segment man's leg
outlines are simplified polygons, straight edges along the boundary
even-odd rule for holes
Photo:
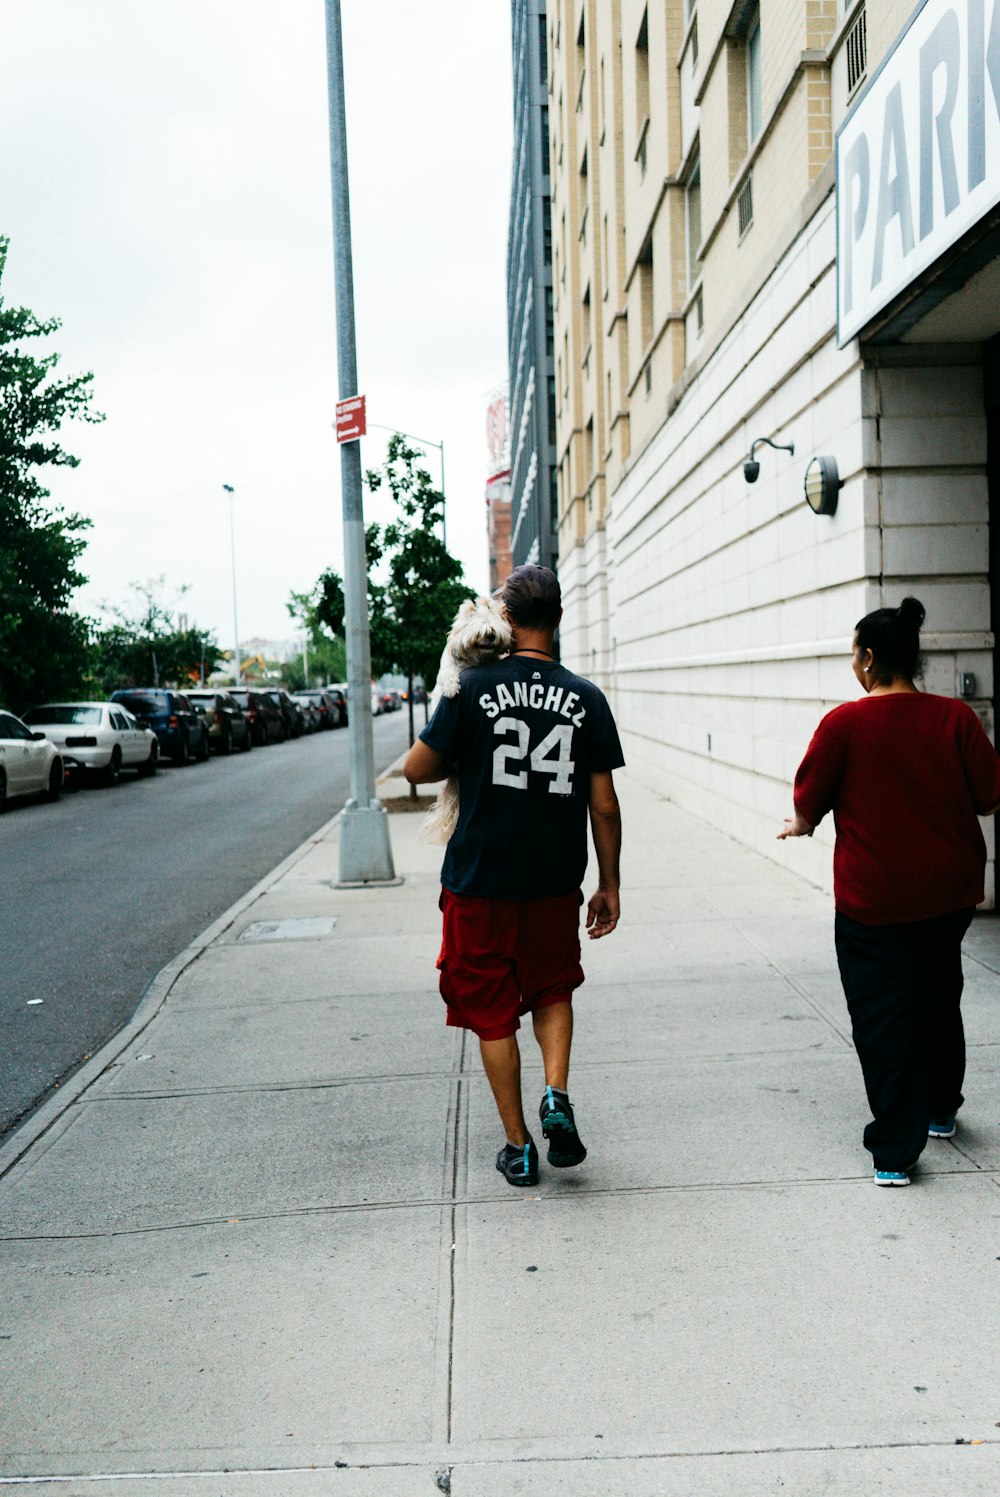
[[[568,1078],[573,1026],[572,1003],[567,1001],[552,1004],[537,1010],[532,1014],[534,1033],[542,1053],[546,1085],[566,1093],[568,1087]]]
[[[509,1143],[523,1147],[530,1139],[523,1113],[520,1073],[520,1057],[516,1034],[497,1040],[480,1040],[480,1049],[485,1072],[490,1084],[499,1114]]]

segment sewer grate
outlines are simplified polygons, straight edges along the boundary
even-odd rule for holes
[[[322,918],[289,918],[277,920],[252,922],[240,935],[239,940],[260,942],[265,941],[316,939],[327,935],[332,931],[336,917]]]

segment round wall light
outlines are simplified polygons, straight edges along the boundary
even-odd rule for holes
[[[833,515],[837,507],[839,490],[842,485],[839,478],[836,460],[831,457],[814,457],[807,468],[804,481],[804,489],[806,500],[812,510],[819,515]]]

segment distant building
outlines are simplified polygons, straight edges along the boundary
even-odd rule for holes
[[[513,568],[511,548],[511,507],[509,477],[503,477],[488,481],[486,489],[487,522],[489,553],[489,584],[491,593],[500,588]]]
[[[490,469],[485,492],[489,559],[490,591],[495,592],[503,583],[513,568],[511,546],[512,508],[511,504],[508,406],[506,392],[498,392],[491,401],[487,413],[487,439],[490,455]]]
[[[555,452],[556,432],[549,176],[546,15],[546,0],[512,0],[512,32],[514,99],[514,145],[507,264],[511,453],[511,550],[515,566],[530,561],[554,567],[556,551]]]

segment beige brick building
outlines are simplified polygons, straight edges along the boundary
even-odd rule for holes
[[[652,0],[549,0],[548,33],[560,573],[567,607],[561,642],[566,663],[594,677],[612,693],[632,767],[676,799],[741,839],[828,882],[831,828],[791,852],[772,835],[788,807],[790,778],[816,721],[831,705],[857,694],[848,659],[853,624],[866,611],[914,592],[927,606],[928,689],[968,697],[992,729],[1000,512],[1000,90],[992,37],[994,0],[928,0],[916,9],[886,0]],[[805,468],[818,455],[835,459],[841,482],[835,514],[815,514],[803,498]],[[795,449],[757,448],[761,476],[748,485],[742,465],[758,437]]]

